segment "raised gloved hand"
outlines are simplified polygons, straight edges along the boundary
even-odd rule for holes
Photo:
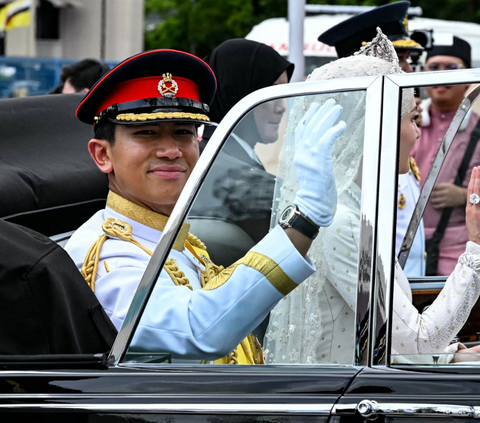
[[[293,203],[297,205],[302,213],[306,215],[316,224],[323,227],[328,226],[332,223],[337,203],[337,197],[333,167],[332,154],[333,144],[344,131],[347,125],[342,121],[334,125],[343,110],[341,106],[337,105],[333,99],[328,99],[321,108],[318,103],[312,103],[309,109],[295,130],[295,146],[294,163],[296,168],[298,184],[298,191]]]

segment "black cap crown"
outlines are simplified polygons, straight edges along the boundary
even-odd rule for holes
[[[428,52],[427,57],[427,61],[430,57],[439,56],[451,56],[456,57],[462,59],[468,69],[471,67],[471,48],[470,44],[466,41],[458,37],[453,36],[453,43],[450,45],[436,45],[435,43],[433,49]]]
[[[409,38],[408,29],[408,17],[407,12],[410,5],[410,1],[400,1],[375,8],[367,12],[357,15],[342,22],[331,28],[319,36],[318,40],[323,43],[335,47],[338,57],[347,57],[359,50],[361,46],[375,37],[377,33],[376,28],[379,27],[382,31],[392,42],[396,50],[424,50],[420,44]]]
[[[77,108],[76,115],[83,123],[96,124],[106,119],[114,123],[129,124],[138,124],[149,122],[184,121],[198,123],[209,123],[207,114],[216,90],[216,78],[210,67],[201,59],[188,53],[174,50],[163,49],[143,52],[125,60],[102,77],[86,95]]]

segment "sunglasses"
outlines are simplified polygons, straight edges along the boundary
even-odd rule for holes
[[[466,67],[462,64],[456,63],[444,63],[430,62],[432,63],[427,63],[425,66],[425,70],[428,71],[449,70],[465,69],[464,68]]]

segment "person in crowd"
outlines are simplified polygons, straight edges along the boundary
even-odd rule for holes
[[[190,215],[221,218],[233,222],[242,228],[257,243],[268,231],[271,213],[271,203],[275,181],[274,176],[268,173],[255,151],[256,144],[268,144],[276,142],[279,136],[279,126],[285,111],[284,99],[278,99],[261,105],[239,123],[221,153],[222,166],[215,167],[204,185],[202,197],[196,201]],[[294,65],[286,60],[272,48],[262,43],[243,39],[233,39],[224,42],[212,51],[205,59],[216,75],[218,88],[210,109],[210,115],[213,122],[220,123],[231,108],[247,95],[259,89],[269,86],[288,83],[294,70]],[[206,145],[215,130],[216,126],[209,126],[204,129],[202,144]]]
[[[109,70],[108,66],[94,59],[85,59],[71,65],[65,66],[62,69],[60,80],[62,82],[49,93],[53,94],[63,93],[64,94],[86,92]]]
[[[210,123],[206,112],[215,94],[216,84],[214,73],[204,61],[190,54],[172,50],[154,50],[141,53],[125,60],[94,85],[78,106],[77,115],[81,121],[94,125],[95,136],[88,144],[90,154],[100,170],[108,175],[110,188],[106,208],[97,213],[76,231],[65,247],[117,328],[121,326],[142,276],[177,200],[198,159],[199,153],[197,125]],[[219,359],[221,363],[262,363],[261,348],[249,334],[279,301],[316,270],[306,255],[311,242],[321,226],[328,226],[332,221],[337,197],[334,191],[317,187],[331,184],[333,168],[325,160],[331,153],[331,146],[345,128],[344,122],[335,123],[343,110],[333,100],[321,107],[313,105],[310,112],[302,122],[300,141],[305,147],[295,155],[298,176],[309,182],[294,200],[292,207],[296,212],[277,226],[239,261],[225,269],[210,262],[203,243],[188,233],[188,224],[184,225],[157,282],[134,337],[134,348],[168,352],[177,358],[209,360]]]
[[[423,46],[418,42],[410,38],[408,30],[408,13],[409,1],[400,1],[375,8],[367,12],[359,14],[336,25],[320,35],[318,39],[322,42],[335,47],[339,58],[347,57],[359,50],[364,42],[372,39],[375,35],[378,26],[394,45],[401,69],[408,74],[413,71],[408,61],[411,52],[423,52]],[[413,158],[411,158],[409,172],[399,175],[398,184],[398,198],[396,244],[396,251],[398,255],[410,221],[420,194],[420,185],[421,175]],[[425,238],[422,220],[419,226],[404,269],[406,275],[419,277],[425,275]]]
[[[300,289],[293,292],[277,305],[271,314],[266,336],[265,353],[267,363],[335,363],[352,365],[354,361],[355,324],[360,225],[361,171],[361,159],[363,151],[364,122],[362,118],[365,100],[364,92],[352,92],[341,102],[347,121],[347,130],[336,142],[333,152],[335,179],[339,195],[338,207],[332,226],[321,230],[311,249],[311,256],[316,260],[317,272],[304,283]],[[407,279],[396,259],[394,280],[392,353],[400,355],[445,352],[449,353],[466,350],[463,345],[450,343],[467,319],[480,294],[480,208],[470,203],[467,207],[469,242],[455,269],[435,301],[425,312],[419,313],[412,303],[412,293]],[[310,76],[310,80],[397,73],[401,72],[393,46],[381,32],[374,40],[363,47],[360,54],[336,60],[315,70]],[[412,89],[406,89],[402,96],[399,162],[399,173],[408,173],[410,152],[420,134],[415,121],[417,111]],[[292,111],[293,123],[302,116],[309,103],[299,98]],[[480,168],[471,179],[470,193],[480,189]],[[294,171],[290,167],[282,183],[287,186],[295,185]],[[295,190],[284,189],[280,205],[296,194]],[[293,148],[291,139],[286,139],[284,148]]]
[[[2,251],[0,258],[0,314],[4,323],[0,330],[0,355],[84,354],[95,354],[109,351],[117,334],[115,328],[77,270],[75,265],[63,249],[47,237],[27,228],[0,220],[0,244]]]
[[[449,151],[439,175],[424,214],[425,232],[428,248],[429,275],[447,275],[452,272],[469,239],[469,234],[465,222],[465,205],[468,199],[467,188],[473,167],[480,165],[480,149],[477,144],[480,136],[479,116],[472,111],[465,117]],[[429,96],[421,105],[423,111],[421,135],[412,152],[422,175],[427,175],[440,144],[451,122],[469,87],[468,85],[452,85],[426,88]],[[458,37],[453,37],[452,45],[436,45],[428,52],[425,67],[425,71],[447,70],[469,68],[471,64],[471,48],[468,42]],[[465,169],[463,177],[459,181],[463,160]],[[433,260],[437,254],[438,261]]]

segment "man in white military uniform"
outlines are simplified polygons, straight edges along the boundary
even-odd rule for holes
[[[420,173],[412,156],[410,159],[410,169],[408,173],[398,175],[398,203],[396,233],[396,255],[398,256],[401,246],[420,195]],[[426,269],[425,250],[425,240],[423,218],[420,222],[405,265],[404,272],[408,277],[420,277],[425,276]]]
[[[66,248],[117,328],[121,326],[152,252],[160,239],[164,226],[198,158],[197,124],[208,124],[206,113],[215,93],[216,82],[212,71],[203,61],[189,54],[171,50],[156,50],[139,54],[121,63],[95,84],[79,105],[76,115],[84,122],[94,124],[95,136],[89,143],[89,152],[100,170],[108,175],[110,188],[106,208],[98,212],[73,235]],[[334,125],[343,110],[331,99],[320,108],[318,104],[313,104],[296,130],[297,142],[304,147],[296,149],[294,160],[300,189],[293,203],[282,215],[280,225],[273,230],[239,261],[225,270],[210,262],[204,245],[188,232],[188,224],[184,226],[156,284],[133,341],[134,347],[170,352],[173,357],[209,360],[219,359],[220,363],[254,364],[262,362],[261,350],[249,333],[261,322],[276,303],[316,270],[306,254],[320,227],[331,225],[336,204],[336,196],[331,157],[332,144],[345,128],[343,121]]]

